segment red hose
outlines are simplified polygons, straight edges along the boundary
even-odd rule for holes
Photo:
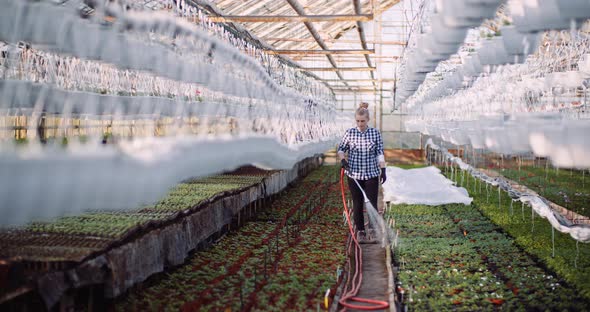
[[[347,206],[346,201],[344,183],[344,169],[341,169],[340,180],[341,191],[345,213],[352,239],[355,245],[355,265],[356,263],[355,273],[351,283],[353,284],[352,289],[348,290],[348,285],[344,288],[342,297],[339,301],[340,304],[346,308],[361,310],[379,310],[389,308],[389,302],[383,301],[356,297],[362,282],[362,250],[355,234],[353,226],[350,217],[350,213]],[[372,304],[370,305],[357,305],[346,302],[348,301],[352,301]],[[349,265],[348,275],[350,278],[350,260]],[[350,244],[348,251],[350,254]],[[357,282],[354,281],[358,278]]]

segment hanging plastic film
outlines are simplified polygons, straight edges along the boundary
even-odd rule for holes
[[[513,200],[517,200],[530,205],[536,214],[548,220],[552,227],[560,232],[568,234],[577,241],[586,242],[590,242],[590,226],[583,224],[576,224],[571,221],[552,209],[545,199],[541,197],[521,192],[513,188],[509,182],[501,177],[491,177],[469,165],[464,162],[459,158],[453,155],[445,148],[433,143],[432,139],[428,139],[424,148],[433,153],[439,153],[440,156],[432,156],[439,157],[443,161],[447,161],[452,164],[456,164],[462,171],[467,172],[475,178],[480,180],[488,185],[495,186],[508,194]],[[519,218],[519,215],[514,215],[514,218]]]
[[[153,203],[182,179],[208,175],[250,164],[276,169],[291,168],[298,160],[316,155],[334,146],[350,119],[335,110],[335,96],[324,84],[207,21],[206,17],[194,7],[176,7],[175,13],[155,11],[136,2],[129,5],[142,10],[126,10],[117,3],[91,8],[78,1],[63,2],[2,0],[0,17],[0,206],[4,215],[0,225],[13,225],[91,210],[133,209]]]

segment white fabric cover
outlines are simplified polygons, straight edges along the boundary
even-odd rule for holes
[[[387,179],[383,186],[384,200],[397,204],[403,203],[408,204],[440,205],[454,203],[461,203],[467,205],[471,203],[473,199],[469,197],[466,189],[461,187],[455,187],[452,182],[443,176],[438,168],[431,166],[430,167],[405,170],[397,167],[387,167]]]

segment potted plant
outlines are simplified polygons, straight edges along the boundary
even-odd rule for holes
[[[468,1],[446,0],[436,0],[436,6],[437,12],[440,12],[443,17],[443,20],[446,25],[456,27],[472,27],[479,26],[484,19],[489,18],[493,18],[497,8],[501,1],[497,0],[472,0]]]
[[[556,30],[563,29],[568,29],[570,26],[570,21],[561,17],[555,0],[546,0],[542,2],[537,0],[524,2],[514,1],[510,2],[510,10],[512,14],[513,23],[518,30],[526,33],[552,29]]]
[[[557,133],[553,133],[548,138],[552,147],[550,154],[553,164],[560,167],[575,168],[584,167],[590,167],[590,159],[588,156],[590,153],[590,143],[586,138],[587,134],[590,130],[590,125],[584,120],[578,120],[576,121],[570,121],[562,129],[563,131]]]
[[[509,56],[504,46],[503,40],[502,40],[501,36],[497,35],[499,36],[494,36],[491,40],[494,51],[495,56],[493,65],[502,65],[508,63],[510,63],[511,58],[509,58]]]
[[[441,43],[448,44],[453,44],[457,47],[464,42],[467,32],[468,28],[463,26],[449,26],[443,22],[443,16],[438,13],[433,13],[430,20],[431,24],[432,30],[431,34],[436,41]]]
[[[559,11],[560,17],[567,19],[571,19],[584,20],[590,18],[590,2],[585,0],[568,0],[566,1],[556,1],[556,5]]]
[[[511,55],[524,55],[533,54],[537,49],[540,42],[541,37],[541,33],[522,33],[517,30],[515,26],[511,25],[501,27],[502,39],[507,53]]]
[[[578,70],[584,74],[586,76],[590,76],[590,53],[589,55],[588,53],[581,56],[578,62]]]

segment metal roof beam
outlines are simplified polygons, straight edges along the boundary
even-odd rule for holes
[[[340,50],[270,50],[266,52],[269,54],[285,54],[306,55],[329,54],[349,55],[350,54],[354,55],[371,54],[375,53],[375,49],[368,49],[364,50],[356,49],[344,49]]]
[[[364,28],[363,24],[359,21],[356,22],[357,25],[357,29],[359,34],[362,49],[367,49],[367,45],[365,35]],[[361,13],[361,5],[359,0],[353,0],[353,4],[355,13],[357,14]],[[367,63],[367,64],[370,68],[372,65],[370,59],[368,55],[365,55],[365,59]],[[373,72],[370,72],[371,78],[375,79]],[[376,85],[373,81],[373,84],[376,88]]]
[[[329,82],[338,82],[342,81],[359,82],[375,82],[379,80],[375,79],[346,79],[342,80],[338,79],[322,79],[322,81]],[[387,82],[392,82],[395,80],[393,79],[383,79],[380,81]]]
[[[294,24],[289,27],[283,27],[276,31],[256,32],[261,37],[269,36],[276,37],[285,37],[289,38],[296,37],[300,37],[303,31],[307,31],[304,24]],[[349,14],[353,14],[351,9],[344,3],[339,4],[339,6],[335,4],[326,5],[322,6],[324,10],[315,11],[315,15],[328,15]],[[309,44],[299,45],[293,46],[293,42],[288,41],[276,42],[272,45],[279,49],[315,49],[317,44],[315,40],[311,35],[305,38],[309,41],[301,41]],[[355,24],[352,20],[351,22],[326,22],[322,24],[330,24],[333,26],[324,27],[321,31],[329,35],[333,30],[332,28],[344,29],[349,27],[350,24]],[[294,10],[290,5],[288,8],[294,11]],[[326,42],[324,37],[322,34],[322,40]],[[289,24],[281,24],[286,26]]]
[[[307,23],[312,22],[345,22],[356,21],[358,22],[363,21],[365,22],[373,20],[373,14],[352,14],[350,15],[301,15],[297,16],[279,15],[269,16],[271,15],[251,16],[225,15],[223,16],[213,16],[209,18],[211,22],[220,23],[240,22],[245,23],[250,23],[263,22],[267,23],[280,22],[299,22]]]
[[[314,38],[274,38],[270,37],[268,38],[262,38],[262,40],[269,41],[282,41],[303,42],[315,42]],[[392,45],[399,45],[403,46],[407,43],[403,41],[372,41],[370,40],[365,42],[369,44]],[[323,38],[324,42],[335,43],[357,43],[360,41],[356,40],[336,39],[324,39]]]
[[[304,22],[304,24],[310,33],[316,41],[320,47],[324,50],[329,50],[329,49],[317,31],[312,23],[308,22]],[[303,8],[297,0],[287,0],[290,6],[300,15],[305,15],[305,12]],[[338,70],[338,67],[331,54],[326,54],[326,56],[333,67],[330,71],[335,71],[339,79],[344,79],[342,75]],[[345,81],[344,83],[348,88],[348,85]]]
[[[337,55],[336,58],[337,61],[347,60],[356,61],[363,61],[362,57],[364,57],[364,55],[360,54],[350,54],[348,55]],[[322,60],[324,59],[317,55],[299,55],[298,57],[302,58],[305,57],[305,60],[310,61],[317,61]],[[393,60],[397,60],[401,57],[397,56],[393,56],[381,55],[382,56],[375,55],[370,56],[377,59]]]
[[[304,62],[319,62],[324,61],[326,60],[314,59],[310,59],[304,58],[300,56],[291,57],[293,61]],[[361,63],[365,61],[362,59],[337,59],[335,60],[339,63]],[[379,63],[382,64],[397,64],[400,62],[396,60],[380,60]]]
[[[223,11],[218,8],[213,4],[206,0],[188,0],[188,3],[193,6],[199,6],[214,14],[220,15],[224,15]],[[272,49],[272,46],[265,42],[261,40],[255,35],[249,31],[239,24],[232,24],[237,30],[248,34],[252,39],[256,41],[264,48],[268,49]],[[283,56],[279,55],[280,56],[276,56],[292,66],[296,68],[302,68],[297,64],[291,60]],[[319,81],[322,79],[316,75],[312,73],[308,73],[313,77]],[[326,87],[331,88],[327,83],[323,82]]]
[[[335,92],[356,93],[373,93],[382,91],[383,92],[392,92],[392,90],[386,89],[380,89],[374,88],[376,89],[368,88],[359,89],[349,88],[333,88],[331,89]]]
[[[335,68],[327,67],[303,67],[300,69],[307,71],[336,71],[334,72],[343,71],[374,71],[377,69],[374,67],[333,67]],[[344,80],[342,77],[340,80]]]

